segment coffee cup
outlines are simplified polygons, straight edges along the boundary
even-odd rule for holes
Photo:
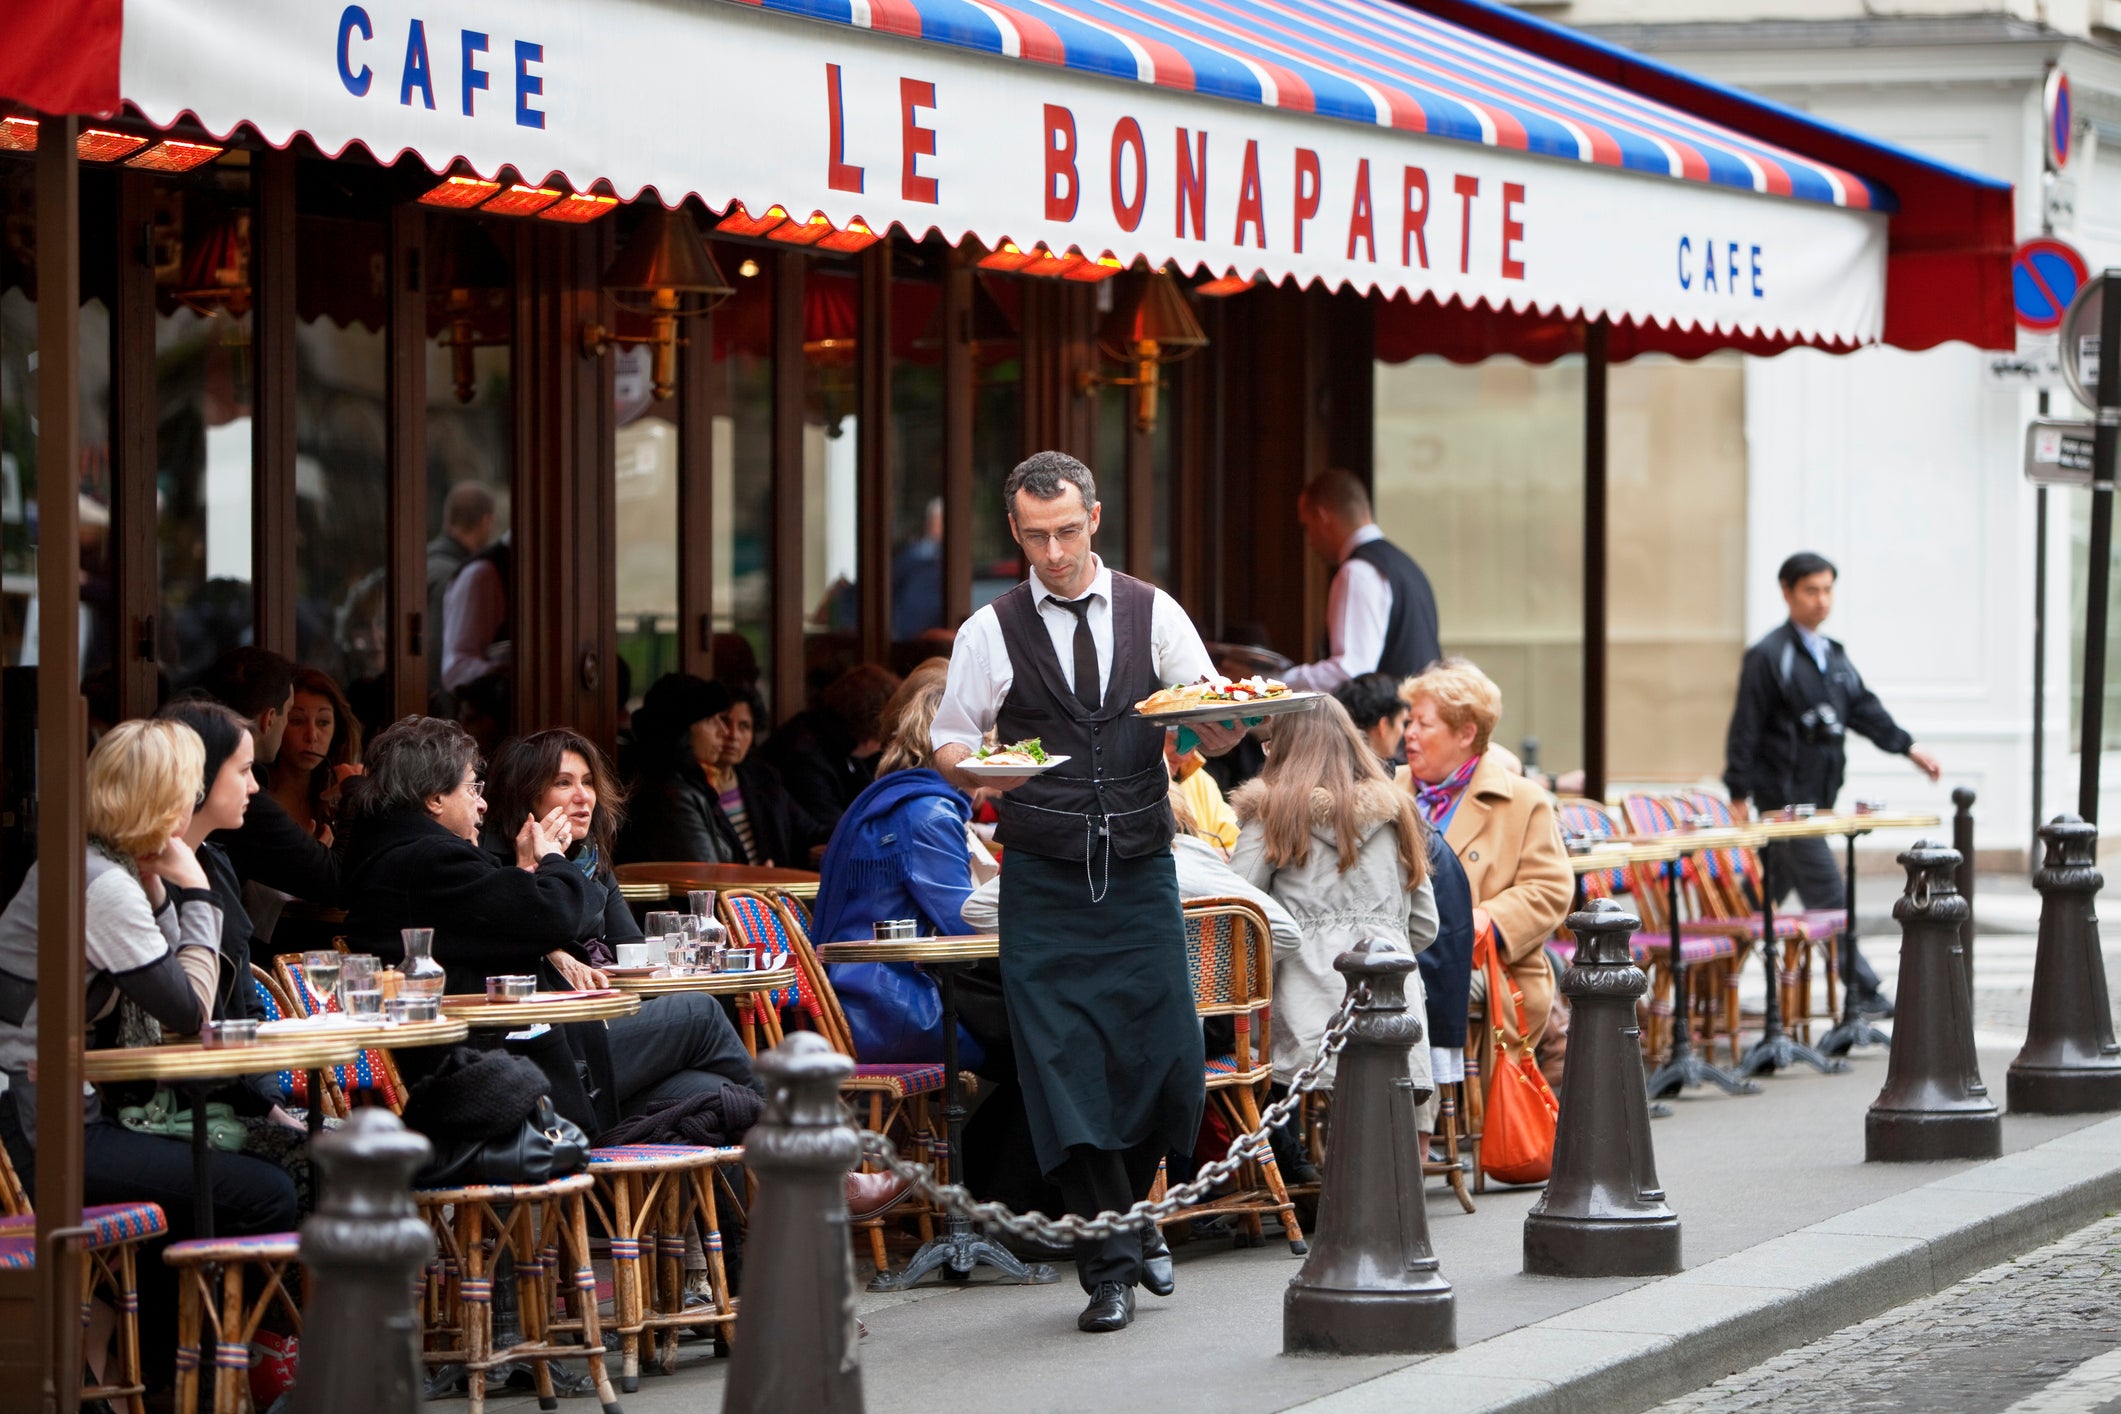
[[[650,945],[645,942],[621,943],[615,945],[616,965],[622,968],[634,968],[650,966]]]

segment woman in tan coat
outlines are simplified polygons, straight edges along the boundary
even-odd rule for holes
[[[1411,707],[1406,739],[1408,765],[1399,780],[1415,793],[1423,817],[1440,830],[1465,870],[1473,902],[1475,932],[1492,923],[1502,964],[1523,996],[1530,1044],[1536,1044],[1552,1008],[1555,984],[1542,950],[1568,911],[1575,884],[1548,793],[1506,767],[1501,750],[1489,751],[1490,739],[1501,713],[1500,689],[1477,667],[1464,659],[1444,659],[1402,684],[1401,694]]]

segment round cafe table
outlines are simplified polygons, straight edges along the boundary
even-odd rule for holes
[[[751,1017],[767,1015],[771,1004],[765,994],[797,984],[795,969],[785,966],[763,971],[672,974],[660,968],[650,975],[614,975],[607,971],[611,986],[641,998],[687,993],[715,996],[754,997],[756,1001],[749,1011],[739,1008],[740,1037],[748,1053],[756,1057],[758,1049],[757,1023]],[[769,1042],[778,1036],[777,1021],[766,1028]]]
[[[395,1050],[449,1044],[464,1040],[469,1030],[465,1023],[445,1017],[425,1022],[393,1023],[385,1019],[357,1019],[336,1011],[322,1016],[289,1018],[261,1023],[260,1040],[278,1040],[328,1036],[352,1041],[360,1049]],[[307,1126],[312,1140],[324,1130],[322,1067],[312,1067],[308,1071],[310,1103],[308,1107]]]
[[[195,1236],[213,1237],[212,1170],[206,1111],[207,1097],[218,1085],[251,1075],[290,1070],[310,1070],[350,1063],[363,1046],[357,1038],[334,1033],[260,1039],[250,1046],[207,1048],[194,1039],[167,1045],[87,1050],[83,1057],[83,1077],[90,1082],[149,1081],[170,1086],[188,1099],[193,1117],[192,1137]]]
[[[491,1002],[482,994],[445,995],[440,1002],[445,1018],[464,1022],[470,1029],[511,1031],[535,1025],[559,1025],[632,1016],[640,1010],[639,998],[615,989],[584,992],[539,992],[524,1000],[511,1002]]]
[[[814,898],[820,881],[818,871],[771,866],[674,862],[644,862],[617,866],[616,876],[621,886],[663,884],[671,890],[673,898],[691,890],[753,889],[786,893],[795,897]]]
[[[998,934],[979,934],[912,939],[838,942],[816,946],[816,954],[825,964],[911,962],[933,971],[938,978],[945,1067],[945,1117],[947,1140],[953,1164],[961,1162],[965,1110],[962,1103],[957,1029],[956,974],[965,966],[1000,955]],[[946,1267],[946,1279],[961,1280],[982,1262],[1021,1282],[1044,1283],[1058,1279],[1051,1266],[1026,1264],[1002,1246],[975,1232],[969,1220],[953,1212],[947,1217],[944,1230],[919,1249],[898,1273],[880,1273],[869,1283],[872,1291],[903,1290],[938,1268]],[[961,1171],[952,1176],[962,1183]]]

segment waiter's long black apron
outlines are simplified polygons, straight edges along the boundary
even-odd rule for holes
[[[996,602],[1014,675],[998,724],[1005,742],[1034,734],[1072,761],[1004,797],[999,838],[1005,847],[999,899],[1002,978],[1029,1126],[1041,1170],[1051,1175],[1075,1146],[1122,1151],[1151,1143],[1190,1153],[1205,1101],[1202,1035],[1192,997],[1173,856],[1161,727],[1130,716],[1132,704],[1160,688],[1150,646],[1154,590],[1124,575],[1113,575],[1113,653],[1105,701],[1095,714],[1083,708],[1067,685],[1027,584]]]

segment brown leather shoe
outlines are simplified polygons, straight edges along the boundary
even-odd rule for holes
[[[845,1178],[845,1197],[851,1220],[859,1222],[879,1217],[903,1201],[912,1193],[911,1183],[891,1173],[851,1172]]]

